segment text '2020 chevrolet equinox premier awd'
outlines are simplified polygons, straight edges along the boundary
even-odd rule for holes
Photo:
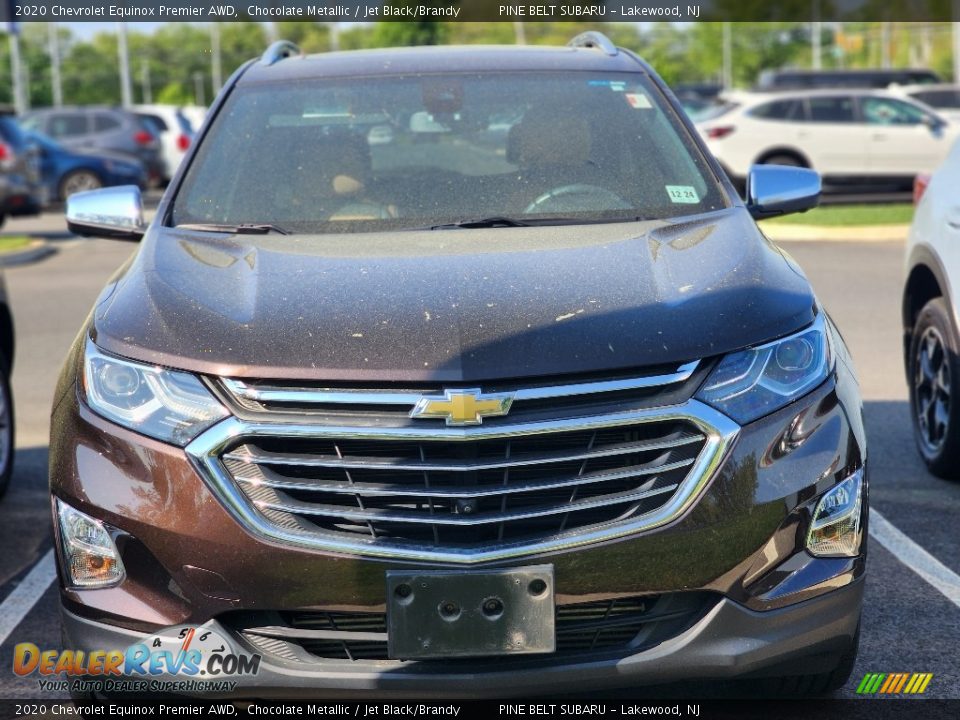
[[[845,682],[856,654],[863,589],[868,488],[861,400],[845,345],[798,266],[760,233],[753,219],[809,208],[819,200],[819,179],[811,170],[755,167],[746,203],[740,201],[660,78],[637,57],[592,33],[562,48],[430,48],[303,55],[283,42],[235,72],[148,227],[134,187],[72,195],[66,215],[74,232],[143,241],[103,291],[66,361],[52,414],[51,501],[58,546],[65,648],[125,648],[161,628],[187,623],[215,630],[238,652],[260,655],[258,673],[240,681],[235,697],[293,697],[306,694],[498,696],[701,678],[764,677],[780,692],[825,691]]]

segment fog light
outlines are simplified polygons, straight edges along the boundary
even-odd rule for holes
[[[816,507],[807,539],[807,548],[810,553],[819,557],[853,557],[859,553],[862,538],[861,519],[862,469],[823,495]]]
[[[71,585],[88,588],[109,586],[119,583],[126,575],[117,549],[109,533],[100,521],[76,510],[57,498],[56,503],[67,575]]]

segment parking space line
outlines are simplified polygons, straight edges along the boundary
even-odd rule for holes
[[[51,550],[39,560],[11,593],[5,598],[0,606],[0,645],[2,645],[30,611],[47,589],[56,576],[54,550]]]
[[[875,509],[871,508],[869,522],[869,535],[893,554],[896,558],[946,597],[958,607],[960,607],[960,577],[923,548],[889,522]]]

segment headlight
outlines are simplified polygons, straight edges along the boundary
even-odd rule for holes
[[[765,345],[729,354],[721,360],[698,393],[697,398],[723,412],[741,424],[747,423],[779,409],[813,389],[825,380],[830,372],[832,361],[824,317],[821,313],[810,327],[798,333]]]
[[[806,545],[809,552],[815,556],[854,557],[859,553],[862,536],[860,525],[861,519],[862,469],[823,495],[815,509]]]
[[[114,585],[122,581],[125,576],[125,570],[112,537],[101,522],[77,510],[58,499],[56,505],[66,569],[70,585],[90,588]]]
[[[191,374],[137,363],[104,354],[89,340],[85,349],[84,374],[84,387],[87,404],[98,414],[127,428],[162,441],[184,446],[204,430],[228,415],[227,411],[195,376]]]

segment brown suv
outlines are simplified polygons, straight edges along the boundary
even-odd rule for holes
[[[437,48],[337,53],[305,58],[283,43],[236,71],[147,228],[134,187],[71,196],[68,225],[80,233],[143,241],[101,294],[66,363],[53,406],[51,499],[59,548],[65,646],[84,650],[126,648],[125,673],[132,658],[194,658],[178,671],[202,682],[176,688],[197,693],[230,655],[235,698],[317,694],[503,695],[712,677],[767,676],[778,690],[822,692],[845,683],[856,655],[865,558],[868,480],[860,398],[844,343],[798,267],[760,234],[753,220],[815,205],[820,181],[811,170],[764,166],[751,172],[748,203],[740,201],[661,80],[638,58],[592,33],[565,48]]]

